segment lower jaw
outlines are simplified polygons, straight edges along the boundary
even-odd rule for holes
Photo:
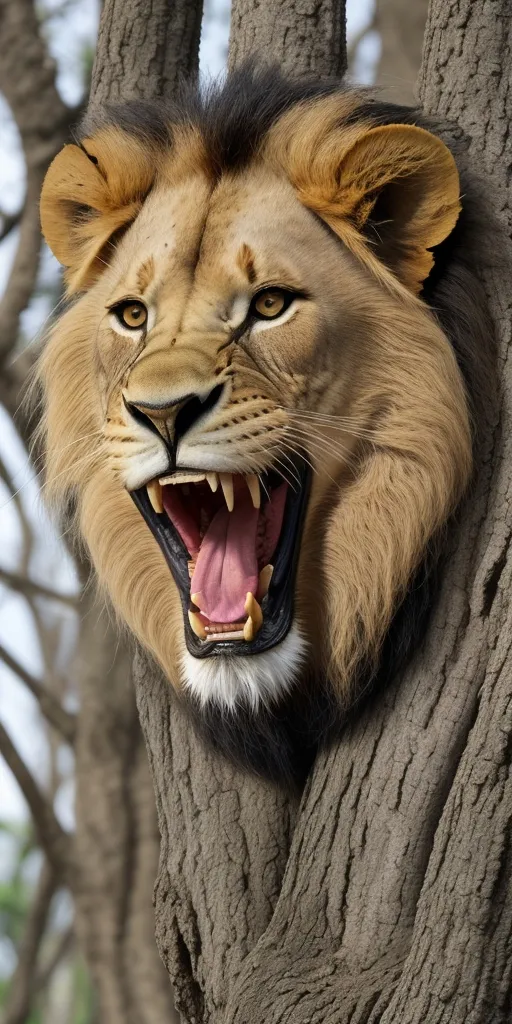
[[[255,712],[263,707],[270,708],[279,703],[293,688],[299,678],[306,659],[307,645],[296,623],[293,623],[283,640],[255,657],[233,657],[231,653],[219,651],[216,657],[207,659],[198,659],[187,651],[182,658],[183,688],[199,706],[215,705],[225,711],[235,712],[242,706],[251,708]]]

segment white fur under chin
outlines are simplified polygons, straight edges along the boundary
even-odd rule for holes
[[[186,650],[182,659],[184,687],[195,697],[202,706],[212,702],[225,709],[233,710],[240,705],[248,705],[255,711],[262,704],[266,706],[273,704],[290,689],[304,661],[307,644],[294,624],[290,631],[281,643],[269,650],[252,656],[223,655],[206,658],[195,658]]]

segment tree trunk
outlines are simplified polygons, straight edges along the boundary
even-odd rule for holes
[[[339,78],[345,73],[346,65],[345,3],[340,0],[232,0],[231,27],[229,54],[229,64],[231,68],[250,55],[278,62],[284,72],[294,75],[313,73],[318,76]]]
[[[511,1017],[512,868],[510,779],[512,682],[510,610],[506,598],[511,576],[510,449],[510,373],[506,359],[511,317],[504,289],[508,266],[495,258],[501,244],[495,229],[481,244],[482,277],[500,334],[502,378],[499,398],[501,425],[490,400],[476,486],[459,520],[441,595],[424,644],[405,674],[367,704],[330,751],[318,757],[299,806],[270,785],[243,775],[201,746],[173,699],[170,687],[144,654],[138,657],[135,675],[137,699],[155,785],[162,842],[156,892],[157,939],[187,1024],[370,1024],[505,1023]],[[428,111],[460,119],[459,147],[469,144],[469,157],[490,183],[501,222],[510,220],[508,124],[511,116],[508,86],[511,22],[507,0],[432,0],[420,88]],[[280,19],[268,20],[277,5],[238,3],[233,8],[232,61],[256,49],[290,67],[337,73],[342,51],[338,40],[333,49],[328,7],[315,5],[317,40],[308,53],[307,8],[293,0],[279,5]],[[335,24],[344,23],[341,3]]]
[[[152,892],[158,861],[159,837],[151,782],[130,679],[130,649],[120,644],[114,627],[103,616],[98,625],[98,607],[92,599],[83,619],[75,670],[80,681],[80,710],[76,742],[76,828],[75,851],[78,881],[74,889],[77,933],[96,989],[101,1024],[169,1024],[176,1019],[171,985],[160,959],[155,942]]]
[[[107,102],[126,101],[130,99],[172,96],[180,77],[193,78],[197,77],[203,0],[152,0],[150,5],[133,0],[106,0],[101,17],[90,95],[90,107]]]
[[[377,68],[376,83],[381,90],[382,97],[396,103],[412,104],[416,101],[415,88],[416,79],[421,60],[423,40],[429,0],[376,0],[376,10],[374,27],[381,35],[381,57]]]

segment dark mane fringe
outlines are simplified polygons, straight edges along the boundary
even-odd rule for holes
[[[471,411],[477,459],[482,419],[492,416],[497,393],[494,381],[493,331],[477,263],[483,226],[489,231],[488,213],[483,209],[481,191],[465,168],[464,143],[459,129],[434,122],[417,109],[381,102],[376,94],[360,89],[360,104],[344,123],[363,120],[373,125],[416,124],[440,136],[453,152],[461,173],[463,210],[455,229],[446,241],[434,250],[435,263],[421,294],[452,344],[465,382]],[[196,125],[206,144],[212,166],[218,175],[227,170],[241,170],[250,163],[272,125],[295,104],[348,90],[343,83],[310,79],[295,81],[283,77],[278,68],[247,63],[229,75],[224,83],[208,85],[203,91],[184,86],[174,104],[138,102],[108,107],[87,117],[79,136],[83,137],[110,123],[144,140],[163,147],[171,145],[170,125],[185,124]],[[262,709],[257,715],[241,708],[234,714],[212,708],[206,711],[186,705],[198,730],[210,744],[243,767],[289,785],[303,782],[320,744],[338,736],[343,723],[327,682],[308,681],[275,710]],[[384,642],[379,671],[372,675],[361,665],[350,715],[402,669],[421,643],[438,590],[442,556],[457,516],[432,543],[393,621]]]

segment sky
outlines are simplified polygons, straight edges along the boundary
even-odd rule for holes
[[[23,450],[10,421],[0,408],[0,453],[13,475],[26,516],[35,525],[39,540],[30,560],[30,576],[68,594],[77,588],[72,565],[59,538],[59,530],[46,512],[34,471],[27,466]],[[58,68],[57,86],[66,102],[74,104],[80,100],[82,88],[81,66],[84,47],[93,47],[97,30],[98,0],[78,0],[65,4],[60,0],[45,0],[44,8],[50,15],[46,27],[49,46]],[[47,765],[47,746],[36,703],[25,687],[0,663],[0,716],[37,779],[44,779]],[[41,676],[45,669],[34,624],[23,599],[0,585],[0,642],[33,674]],[[16,128],[6,104],[0,95],[0,190],[2,209],[8,213],[16,210],[22,202],[24,187],[24,167]],[[224,70],[228,44],[229,16],[227,0],[206,0],[200,55],[201,74],[216,76]],[[19,563],[21,536],[18,518],[6,491],[0,483],[0,566],[14,570]],[[0,821],[24,822],[28,810],[15,782],[0,756]],[[379,53],[380,41],[377,33],[370,33],[358,51],[355,72],[358,81],[370,84]],[[22,327],[26,338],[37,342],[50,311],[50,302],[44,294],[34,299],[23,317]],[[348,39],[370,20],[374,0],[347,0]],[[65,658],[76,629],[71,611],[66,618],[61,609],[48,612],[56,629],[60,631],[61,657]],[[13,232],[0,246],[0,292],[4,291],[18,236]],[[73,827],[72,782],[66,781],[58,794],[57,811],[65,827]],[[59,270],[54,257],[46,249],[42,262],[40,285],[56,281]],[[0,881],[7,861],[5,842],[0,835]],[[62,766],[65,775],[71,775],[72,763],[71,754]]]

